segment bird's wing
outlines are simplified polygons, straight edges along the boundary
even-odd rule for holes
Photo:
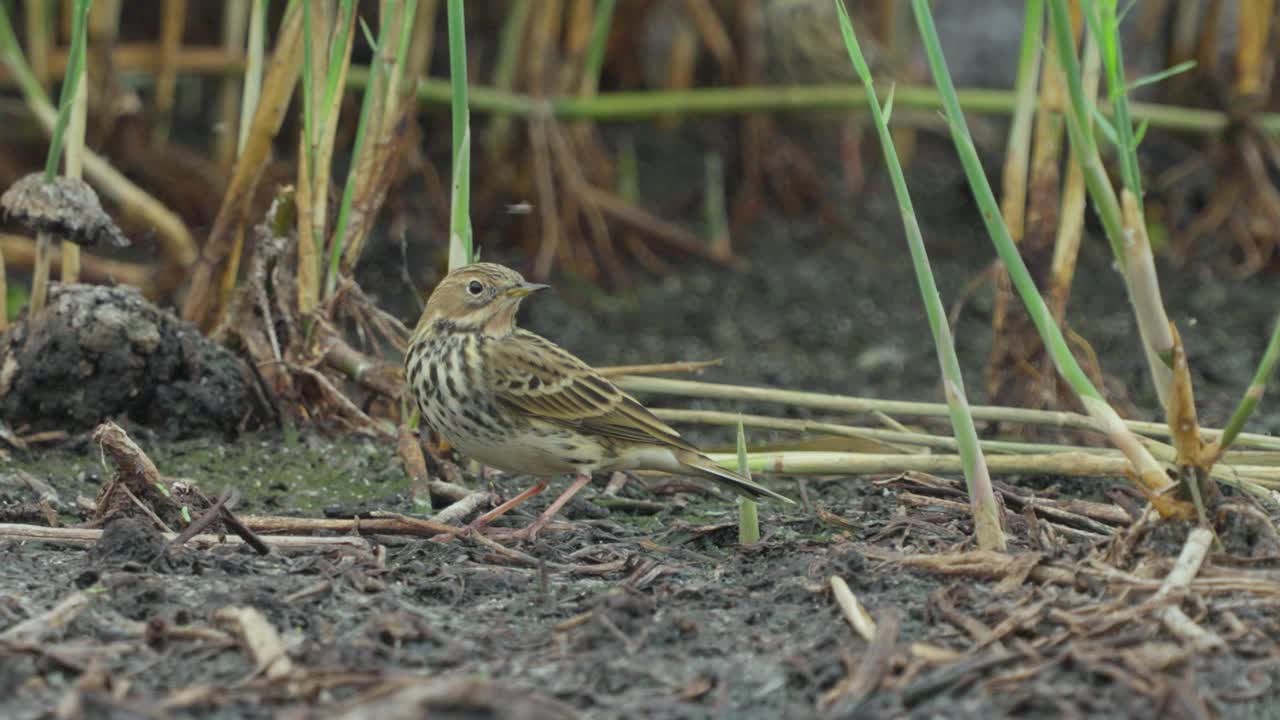
[[[499,401],[525,415],[588,433],[621,440],[670,446],[676,448],[694,450],[677,432],[581,360],[548,340],[530,332],[518,330],[510,336],[491,342],[486,350],[492,353],[486,364],[491,376],[490,380]]]

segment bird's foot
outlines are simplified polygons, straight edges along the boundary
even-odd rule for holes
[[[566,490],[541,514],[531,524],[504,537],[519,541],[534,542],[541,531],[577,493],[591,481],[591,474],[583,473],[578,475]]]

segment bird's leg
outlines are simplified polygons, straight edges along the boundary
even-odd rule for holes
[[[468,531],[477,532],[482,531],[493,521],[547,488],[548,484],[545,479],[539,478],[533,486],[508,500],[472,521],[467,527]]]
[[[516,539],[523,539],[531,541],[536,540],[538,534],[543,528],[569,501],[575,495],[593,479],[589,473],[579,473],[567,489],[532,523],[523,529],[509,536]]]

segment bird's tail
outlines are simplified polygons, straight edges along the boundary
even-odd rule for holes
[[[766,499],[774,499],[790,504],[794,504],[793,500],[761,485],[735,472],[722,467],[707,457],[694,452],[683,452],[678,457],[683,467],[691,471],[694,475],[714,481],[739,495],[753,500]]]

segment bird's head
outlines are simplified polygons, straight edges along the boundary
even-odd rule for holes
[[[518,271],[493,263],[476,263],[453,270],[437,285],[429,298],[417,328],[420,332],[442,321],[452,324],[455,329],[468,332],[481,331],[491,335],[509,334],[515,328],[515,316],[522,300],[531,293],[549,287],[543,284],[527,282]]]

